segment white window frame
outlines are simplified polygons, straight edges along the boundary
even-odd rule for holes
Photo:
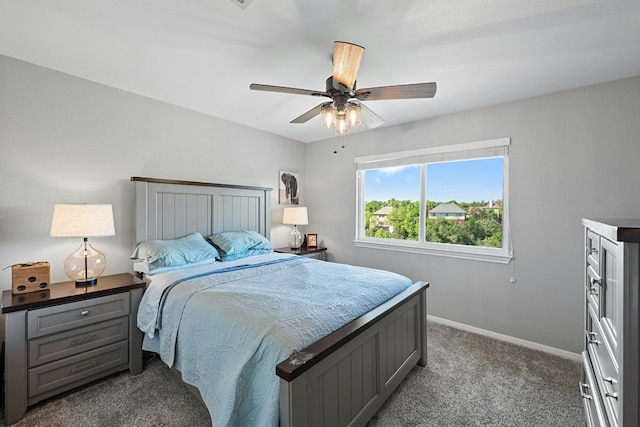
[[[509,153],[510,137],[495,139],[384,154],[357,157],[353,159],[356,164],[356,235],[353,242],[355,246],[360,247],[416,253],[506,264],[513,258],[509,210]],[[436,162],[483,158],[503,157],[503,193],[502,248],[497,248],[429,242],[425,242],[426,192],[426,164]],[[366,170],[405,165],[421,165],[420,226],[419,241],[409,241],[398,239],[378,238],[365,236],[364,214],[365,210],[364,189],[364,175]]]

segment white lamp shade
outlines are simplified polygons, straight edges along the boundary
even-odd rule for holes
[[[115,235],[115,231],[112,204],[55,204],[53,213],[50,232],[50,236],[55,237],[90,237],[111,236]]]
[[[283,219],[281,223],[291,225],[308,225],[307,207],[286,207],[283,211]]]

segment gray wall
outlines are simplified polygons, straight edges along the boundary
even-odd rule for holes
[[[290,227],[280,224],[282,211],[277,202],[279,168],[301,172],[302,204],[304,199],[305,144],[122,91],[0,55],[0,269],[16,263],[45,260],[50,262],[52,281],[68,281],[63,270],[64,259],[80,245],[81,239],[48,237],[53,204],[91,202],[113,204],[116,236],[92,239],[93,245],[107,255],[106,275],[131,270],[130,256],[134,245],[134,191],[130,176],[141,176],[272,187],[272,238],[275,245],[286,246]],[[11,289],[11,269],[0,271],[0,289]]]
[[[345,136],[346,148],[333,155],[334,140],[310,144],[307,150],[307,172],[308,190],[313,196],[308,203],[314,231],[328,248],[331,259],[342,262],[383,268],[405,274],[416,280],[430,281],[428,314],[494,332],[577,353],[582,348],[582,258],[583,252],[582,217],[640,217],[640,77],[627,79],[398,126]],[[352,158],[359,156],[511,136],[510,161],[511,220],[515,257],[511,264],[506,265],[355,247],[352,243],[355,233],[355,167]],[[517,280],[513,285],[509,280],[514,273]]]

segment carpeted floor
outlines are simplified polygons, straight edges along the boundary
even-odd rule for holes
[[[430,322],[428,326],[428,367],[414,369],[370,422],[370,426],[501,426],[561,427],[584,426],[584,414],[578,386],[581,370],[579,362],[574,361]]]
[[[584,425],[582,404],[578,390],[580,367],[578,362],[557,357],[430,322],[428,326],[428,367],[415,368],[371,421],[369,426],[504,426],[567,427]],[[145,362],[145,372],[135,377],[126,373],[115,375],[80,389],[40,403],[30,407],[26,416],[14,426],[44,426],[48,427],[65,426],[202,426],[211,425],[207,411],[190,393],[178,378],[156,358]]]

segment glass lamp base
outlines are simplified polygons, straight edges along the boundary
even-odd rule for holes
[[[291,249],[298,249],[302,246],[303,238],[302,234],[299,232],[296,225],[294,225],[294,227],[292,231],[289,236],[289,245]]]
[[[91,246],[85,237],[84,241],[76,251],[67,257],[64,264],[64,269],[65,273],[70,279],[74,281],[77,287],[93,286],[97,284],[97,279],[104,271],[106,267],[106,258],[104,254]]]

